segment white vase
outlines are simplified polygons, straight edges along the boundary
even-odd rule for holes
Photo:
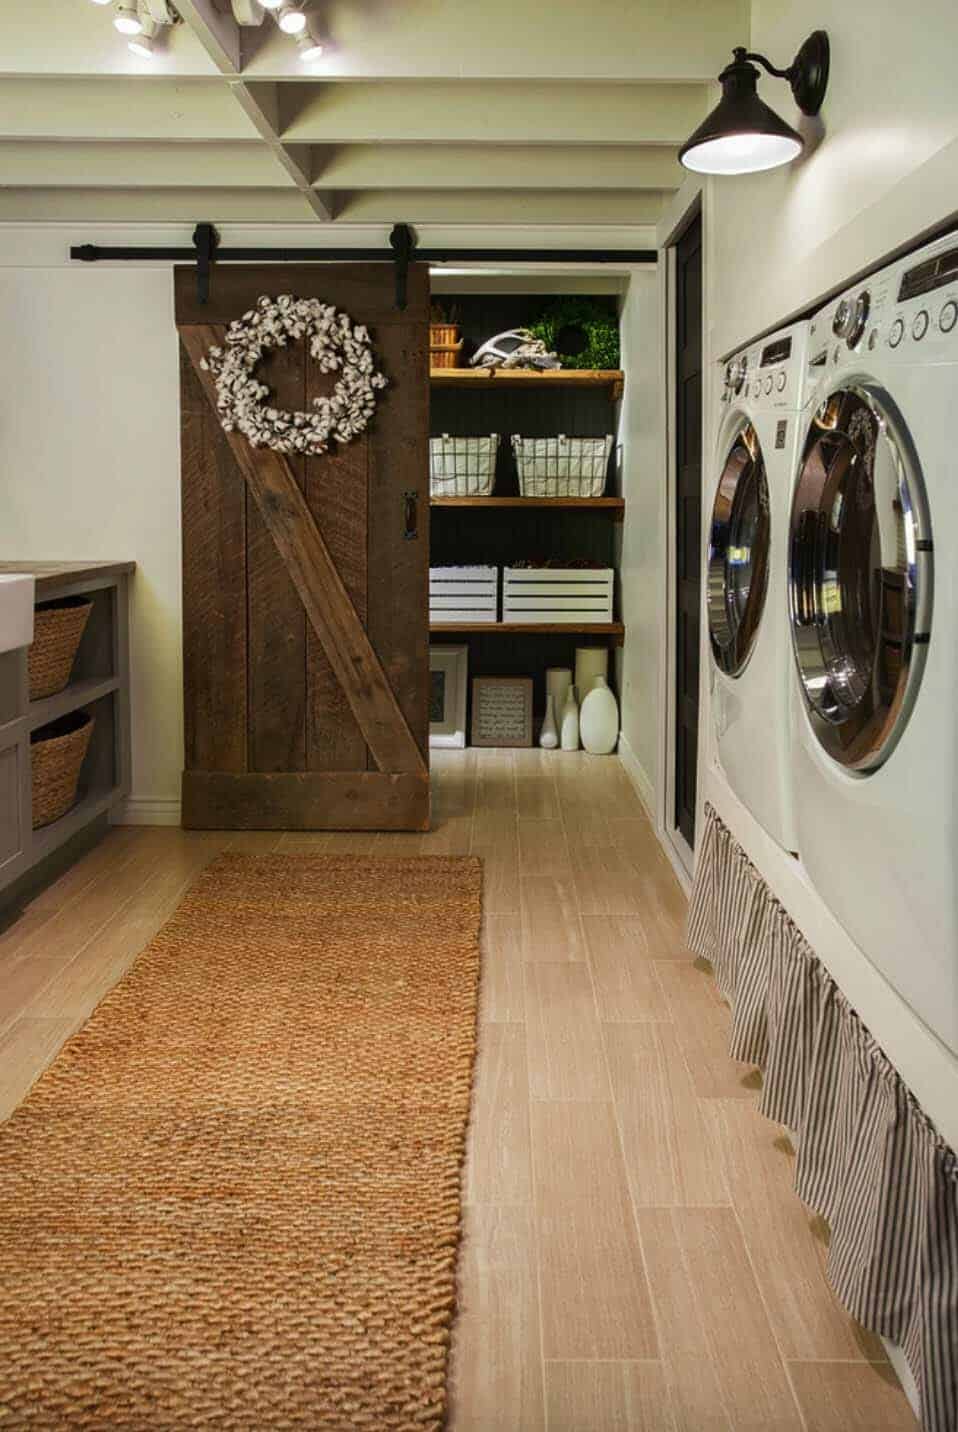
[[[554,708],[557,718],[561,718],[561,714],[564,708],[566,696],[569,688],[572,684],[573,676],[572,670],[568,668],[548,668],[545,673],[546,681],[546,691],[553,699]]]
[[[558,735],[553,698],[550,694],[546,700],[546,715],[540,732],[539,741],[540,746],[545,749],[555,749],[558,744]]]
[[[593,686],[583,700],[579,716],[581,741],[586,751],[595,754],[607,754],[613,751],[618,740],[619,724],[617,702],[604,677],[597,675]]]
[[[574,685],[569,685],[561,714],[560,735],[560,743],[562,751],[575,751],[579,749],[580,734],[579,709]]]
[[[591,690],[598,676],[608,679],[608,647],[578,647],[575,654],[575,670],[574,683],[578,692],[580,703],[584,702],[586,696]]]

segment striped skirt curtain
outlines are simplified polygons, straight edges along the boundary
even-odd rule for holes
[[[804,1202],[827,1220],[832,1233],[826,1274],[839,1299],[861,1324],[901,1345],[920,1391],[922,1423],[927,1432],[955,1432],[958,1427],[958,1157],[940,1138],[888,1060],[711,807],[706,806],[706,827],[698,857],[689,917],[689,948],[712,963],[719,986],[732,1008],[731,1056],[763,1069],[762,1113],[797,1134],[796,1191]]]

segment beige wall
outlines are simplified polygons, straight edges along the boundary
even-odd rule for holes
[[[798,162],[768,173],[711,182],[712,346],[716,354],[726,353],[787,315],[798,311],[958,209],[958,105],[955,101],[954,57],[958,46],[958,9],[952,0],[925,0],[908,7],[895,0],[822,0],[814,7],[796,5],[787,0],[753,0],[751,46],[780,66],[787,65],[811,26],[826,28],[831,40],[831,73],[821,123],[798,116],[786,83],[764,77],[759,92],[783,117],[800,122],[815,146]]]
[[[133,800],[142,818],[176,816],[182,760],[177,348],[169,271],[62,267],[0,268],[0,557],[11,559],[132,559],[136,561],[132,626]]]

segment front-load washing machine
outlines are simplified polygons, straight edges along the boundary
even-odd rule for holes
[[[717,482],[711,516],[706,595],[711,657],[711,710],[717,757],[729,786],[770,835],[786,850],[796,850],[790,783],[788,699],[793,680],[787,610],[788,517],[800,436],[808,324],[799,323],[774,334],[735,356],[726,367],[716,458]]]
[[[797,475],[790,525],[789,601],[799,701],[794,702],[795,820],[801,857],[816,889],[864,953],[943,1042],[958,1053],[958,370],[958,236],[952,235],[894,263],[829,304],[813,321],[808,352],[810,416]]]

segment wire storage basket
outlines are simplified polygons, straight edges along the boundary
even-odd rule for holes
[[[441,435],[430,439],[430,489],[432,497],[490,496],[494,487],[499,435],[494,433],[487,436],[478,437]]]
[[[518,474],[520,494],[525,497],[600,497],[604,491],[609,460],[614,440],[612,434],[601,437],[569,437],[561,434],[556,437],[532,438],[515,435],[511,438]]]

